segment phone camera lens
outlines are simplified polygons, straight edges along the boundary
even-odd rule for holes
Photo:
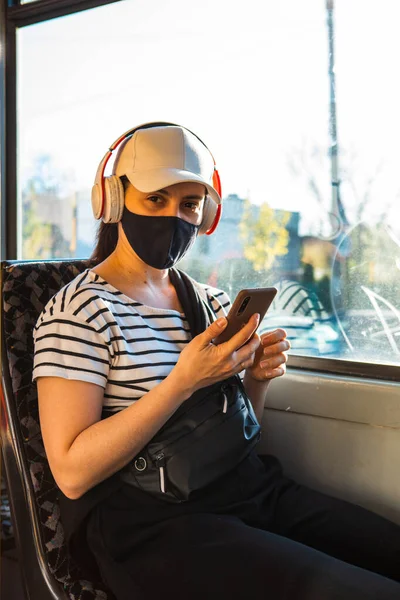
[[[246,307],[250,299],[250,298],[248,295],[243,301],[239,309],[237,314],[239,315],[242,314]]]

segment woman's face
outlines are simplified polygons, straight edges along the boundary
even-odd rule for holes
[[[186,182],[172,185],[152,193],[142,193],[130,184],[125,193],[125,205],[129,211],[140,215],[149,216],[176,216],[194,225],[200,225],[203,217],[203,209],[206,192],[205,186],[199,183]]]

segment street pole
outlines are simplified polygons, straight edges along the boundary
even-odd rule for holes
[[[350,291],[348,271],[349,264],[346,259],[351,249],[350,238],[345,234],[349,224],[341,201],[338,159],[337,113],[336,108],[336,97],[334,29],[334,0],[326,0],[329,52],[330,109],[329,125],[330,143],[329,153],[331,161],[331,201],[330,218],[332,231],[331,236],[332,243],[337,247],[332,259],[330,293],[331,305],[338,324],[347,341],[348,339],[342,327],[340,317],[345,311],[345,307],[349,305],[349,297]]]
[[[329,124],[330,146],[329,153],[331,161],[331,224],[333,232],[337,232],[335,236],[341,231],[343,223],[342,222],[342,206],[340,198],[340,183],[338,173],[338,147],[337,126],[336,103],[335,59],[334,48],[334,0],[326,0],[329,50],[329,70],[330,92],[330,111]]]

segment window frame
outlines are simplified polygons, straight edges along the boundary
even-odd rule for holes
[[[9,259],[16,259],[17,255],[18,239],[17,229],[18,225],[18,215],[17,202],[7,202],[7,198],[17,198],[17,114],[16,109],[17,99],[16,76],[17,72],[16,55],[16,33],[19,28],[52,19],[108,4],[122,0],[39,0],[26,4],[20,4],[20,0],[0,0],[0,137],[0,180],[1,184],[0,195],[1,226],[0,231],[0,258]]]
[[[304,370],[324,373],[332,375],[338,375],[372,379],[377,380],[396,382],[400,382],[400,366],[384,364],[362,362],[324,357],[307,356],[296,354],[289,354],[288,367],[298,370]]]
[[[19,0],[0,0],[0,169],[0,212],[1,216],[0,243],[0,259],[17,260],[17,202],[11,202],[6,199],[17,198],[17,117],[16,104],[17,100],[16,77],[17,72],[16,55],[16,33],[18,28],[117,2],[122,0],[36,0],[27,4],[21,4]],[[298,370],[307,370],[338,375],[400,382],[400,366],[300,355],[290,354],[289,367]]]
[[[92,8],[120,1],[122,0],[38,0],[25,4],[21,4],[19,0],[8,0],[7,20],[12,21],[16,27],[20,27],[71,14]]]

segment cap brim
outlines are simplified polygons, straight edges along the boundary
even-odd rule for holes
[[[145,193],[154,192],[166,187],[179,183],[186,182],[200,183],[207,188],[209,196],[213,199],[216,204],[221,204],[221,198],[214,188],[200,177],[190,172],[185,170],[166,168],[158,168],[139,173],[131,172],[126,174],[126,176],[134,187],[140,191]]]

